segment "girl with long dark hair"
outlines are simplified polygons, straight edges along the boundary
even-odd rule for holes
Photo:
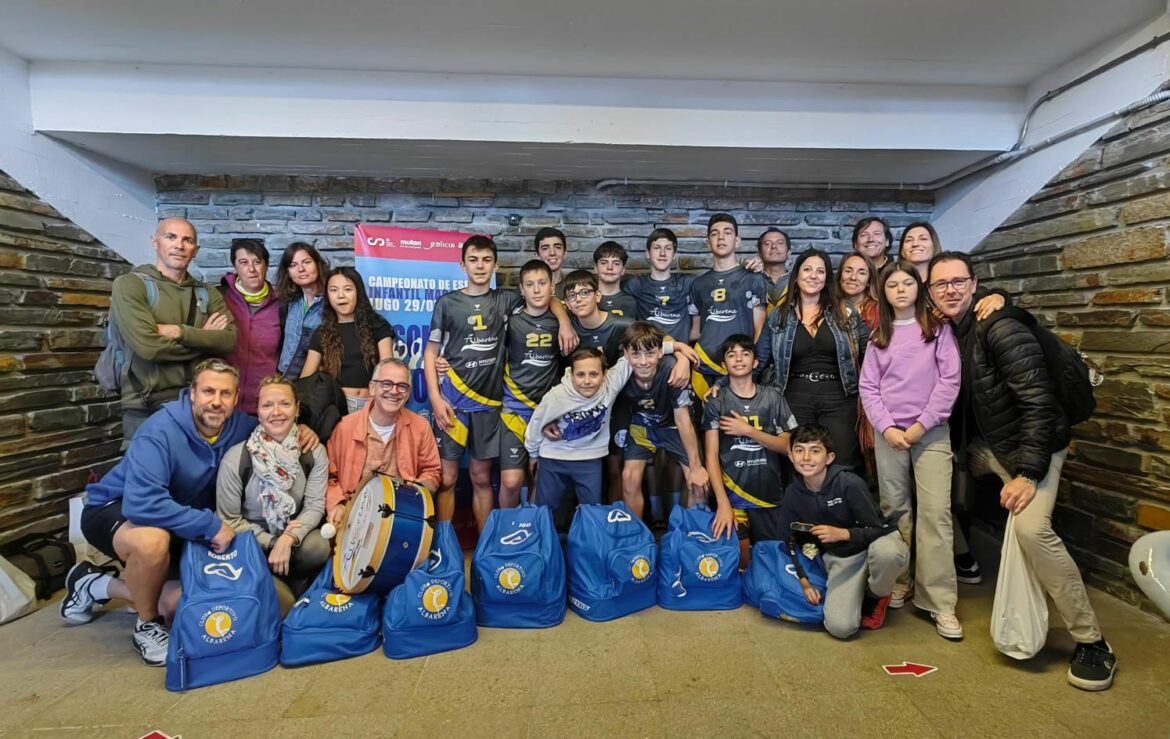
[[[955,614],[958,593],[953,555],[954,531],[951,506],[952,452],[948,419],[959,392],[961,364],[958,347],[949,324],[933,316],[926,289],[913,262],[899,259],[882,270],[878,323],[858,381],[865,414],[872,421],[880,502],[883,514],[896,520],[907,545],[914,541],[914,580],[908,567],[899,577],[887,605],[898,608],[913,594],[914,605],[931,613],[939,634],[949,639],[962,639],[963,629]]]
[[[321,325],[312,337],[301,377],[307,377],[319,369],[336,380],[346,397],[348,411],[352,413],[364,407],[370,396],[369,385],[373,369],[379,361],[393,357],[394,333],[392,327],[374,310],[365,290],[360,274],[352,267],[337,267],[330,272],[326,284],[327,303],[323,312]]]

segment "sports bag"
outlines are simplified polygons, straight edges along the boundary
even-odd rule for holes
[[[606,621],[622,617],[654,605],[656,601],[655,573],[657,549],[652,534],[642,521],[635,517],[624,503],[619,502],[612,505],[580,505],[574,515],[568,536],[569,606],[583,618],[593,621]]]
[[[562,623],[566,610],[566,575],[564,557],[550,509],[525,502],[518,507],[493,510],[489,515],[473,556],[471,574],[478,623],[482,626],[512,628],[546,628]]]
[[[240,532],[222,554],[213,553],[205,543],[188,541],[183,548],[180,570],[182,592],[170,635],[166,667],[166,689],[178,691],[225,682],[262,673],[274,667],[278,662],[280,617],[275,587],[266,560],[252,532]]]
[[[465,588],[463,553],[452,523],[448,521],[436,524],[430,555],[425,565],[409,573],[403,583],[394,588],[387,598],[383,614],[384,655],[396,659],[413,658],[463,648],[475,642],[478,636],[474,605]]]
[[[757,608],[766,616],[799,623],[823,623],[823,605],[827,587],[827,575],[820,553],[811,559],[799,551],[796,556],[801,557],[801,565],[811,585],[821,593],[821,602],[817,605],[809,604],[801,586],[797,569],[789,555],[787,542],[773,540],[757,542],[751,549],[751,561],[743,576],[743,597],[745,602]]]
[[[668,531],[661,540],[657,592],[659,606],[674,610],[722,610],[738,608],[742,603],[741,580],[739,572],[739,539],[715,538],[710,534],[715,515],[705,504],[690,508],[675,506],[670,514]]]
[[[101,388],[110,392],[120,391],[131,351],[127,343],[118,330],[111,311],[107,316],[105,331],[105,346],[99,356],[94,368],[95,379]],[[197,315],[207,315],[209,300],[207,286],[195,280],[185,325],[194,326]],[[151,276],[135,271],[129,272],[143,281],[146,291],[148,308],[152,311],[157,307],[159,296],[157,283]]]
[[[382,609],[382,599],[377,593],[344,594],[335,589],[333,579],[333,562],[329,561],[302,597],[293,605],[281,626],[281,664],[290,667],[333,661],[361,655],[376,649],[381,641],[380,620]]]

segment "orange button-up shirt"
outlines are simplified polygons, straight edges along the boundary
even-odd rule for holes
[[[328,515],[340,503],[355,493],[377,471],[422,483],[433,492],[438,489],[441,479],[441,467],[436,440],[427,421],[417,414],[404,408],[399,413],[394,430],[388,440],[383,444],[369,422],[370,404],[361,410],[346,416],[335,427],[327,445],[329,464],[329,478],[326,496],[326,511]],[[368,462],[377,463],[376,467],[369,466]]]

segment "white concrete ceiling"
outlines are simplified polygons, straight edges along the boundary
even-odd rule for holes
[[[340,0],[329,2],[279,0],[4,0],[0,14],[0,45],[27,59],[175,64],[591,77],[925,84],[1022,85],[1091,48],[1166,11],[1166,0],[816,0],[800,2],[769,0],[597,0],[570,2],[539,0]]]
[[[848,184],[929,182],[1014,143],[1025,108],[1027,83],[1166,12],[1166,0],[824,0],[798,3],[773,0],[600,0],[554,4],[546,0],[203,0],[0,0],[0,47],[30,61],[27,98],[34,130],[151,173],[331,173],[348,175],[773,181]]]
[[[616,177],[688,181],[692,179],[835,184],[916,183],[938,179],[977,160],[984,152],[841,149],[770,149],[580,145],[450,141],[314,140],[310,147],[301,139],[280,138],[196,137],[133,134],[63,133],[56,136],[82,148],[153,172],[203,174],[281,174],[367,176],[598,180]]]

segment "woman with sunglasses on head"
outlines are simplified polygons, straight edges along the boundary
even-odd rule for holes
[[[380,360],[391,358],[394,339],[393,329],[373,308],[366,293],[360,273],[350,267],[339,267],[332,270],[327,280],[327,302],[319,329],[313,335],[301,377],[307,377],[320,370],[334,378],[344,393],[349,414],[359,410],[368,402],[370,395],[369,383],[373,369]]]
[[[258,238],[233,239],[230,255],[234,272],[224,276],[219,288],[228,309],[234,318],[237,338],[234,349],[223,358],[239,370],[238,409],[250,415],[256,415],[257,409],[258,389],[262,379],[276,373],[282,337],[281,305],[276,293],[268,281],[269,251]]]

